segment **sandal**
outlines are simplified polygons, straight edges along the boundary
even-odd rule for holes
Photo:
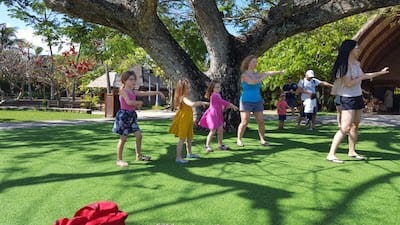
[[[212,147],[206,146],[205,146],[205,150],[208,154],[209,153],[214,151],[210,148]]]
[[[263,146],[269,146],[271,145],[267,142],[263,142],[265,143],[259,143]]]
[[[357,154],[358,155],[348,155],[348,157],[353,158],[357,160],[366,160],[366,157],[362,156]]]
[[[151,159],[151,157],[150,156],[140,155],[141,156],[137,156],[136,159],[138,161],[150,161]]]
[[[124,167],[128,166],[128,163],[122,160],[117,160],[116,163],[116,165],[120,167]]]
[[[192,154],[187,154],[187,157],[185,158],[191,158],[195,159],[199,158],[199,156],[195,154],[191,153]]]
[[[237,146],[241,147],[245,147],[244,146],[243,142],[238,140],[237,142]]]
[[[229,147],[224,145],[220,145],[219,148],[221,150],[225,151],[226,150],[230,150],[230,148]]]
[[[179,164],[184,164],[188,163],[188,161],[183,159],[176,159],[176,163]]]
[[[333,157],[327,156],[326,160],[327,160],[334,163],[343,163],[345,162],[341,160],[334,156]]]

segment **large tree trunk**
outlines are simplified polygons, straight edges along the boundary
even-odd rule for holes
[[[54,10],[95,23],[115,28],[131,36],[160,66],[168,76],[172,76],[176,79],[187,78],[192,82],[194,100],[200,99],[203,95],[208,81],[216,78],[221,79],[223,88],[222,93],[223,97],[234,104],[238,105],[240,96],[239,79],[240,75],[239,68],[241,60],[248,54],[259,56],[280,41],[297,33],[311,30],[323,25],[351,15],[383,7],[396,5],[400,4],[400,0],[326,0],[322,1],[308,0],[282,0],[275,6],[264,12],[258,13],[264,16],[246,32],[236,37],[229,34],[224,25],[221,14],[217,9],[216,1],[210,0],[190,0],[191,6],[199,26],[210,57],[210,68],[204,73],[197,68],[189,56],[179,45],[161,21],[157,14],[157,0],[138,0],[134,1],[118,0],[45,0],[46,4]],[[240,121],[238,112],[230,112],[227,117],[228,130],[234,130]]]

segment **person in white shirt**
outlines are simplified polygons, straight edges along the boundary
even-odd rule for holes
[[[330,148],[329,152],[326,158],[329,161],[336,163],[342,163],[344,162],[336,157],[336,151],[340,143],[346,134],[348,137],[348,144],[349,148],[348,153],[349,157],[359,160],[365,160],[365,157],[358,155],[355,148],[358,138],[358,128],[361,118],[362,110],[364,107],[364,102],[362,96],[361,84],[362,80],[370,79],[375,77],[389,73],[389,68],[385,67],[381,71],[372,73],[364,73],[361,68],[358,59],[360,53],[358,43],[354,40],[345,40],[340,47],[339,52],[332,71],[332,78],[335,79],[334,87],[336,95],[340,96],[340,101],[342,113],[341,118],[341,126],[334,136]]]
[[[312,94],[311,97],[310,97],[303,101],[304,113],[307,119],[308,119],[307,124],[308,126],[309,124],[309,129],[307,130],[313,130],[311,122],[313,118],[316,113],[317,107],[316,94]]]
[[[321,81],[315,78],[314,71],[312,70],[307,70],[305,74],[305,78],[299,81],[297,86],[298,86],[296,93],[301,94],[301,99],[302,103],[308,98],[310,98],[312,94],[316,94],[317,90],[315,89],[320,85],[332,87],[333,85],[325,81]],[[300,113],[297,122],[297,126],[299,129],[301,121],[305,118],[304,110],[304,107],[302,106],[300,110],[299,109]],[[311,128],[313,129],[315,128],[315,124],[317,108],[316,108],[315,112],[311,121]]]

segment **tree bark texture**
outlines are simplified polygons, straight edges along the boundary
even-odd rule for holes
[[[214,0],[189,0],[197,23],[200,28],[203,39],[210,57],[210,66],[206,72],[200,71],[188,55],[179,45],[157,15],[158,0],[99,0],[95,1],[87,0],[45,0],[48,7],[71,16],[81,18],[86,21],[112,27],[130,36],[157,62],[167,75],[177,78],[187,78],[191,81],[193,97],[198,99],[202,97],[210,79],[221,79],[223,88],[221,96],[238,106],[239,102],[240,90],[240,64],[243,58],[250,54],[260,56],[267,50],[283,39],[304,31],[308,31],[348,16],[384,7],[398,5],[400,4],[400,0],[313,0],[282,0],[268,11],[259,13],[265,16],[246,32],[236,36],[229,34],[225,27],[220,13]],[[238,112],[230,112],[227,117],[228,130],[235,130],[240,120]]]

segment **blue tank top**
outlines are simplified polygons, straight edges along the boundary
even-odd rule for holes
[[[245,82],[243,82],[241,83],[242,87],[242,94],[240,98],[240,101],[245,102],[258,102],[262,101],[261,94],[260,95],[261,83],[252,84],[252,85]]]

